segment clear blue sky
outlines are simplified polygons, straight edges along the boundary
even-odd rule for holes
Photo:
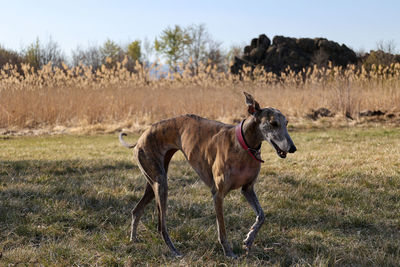
[[[176,0],[162,1],[135,1],[71,0],[67,1],[45,0],[7,0],[1,2],[0,44],[7,48],[18,50],[34,41],[38,37],[42,40],[48,40],[49,36],[58,43],[67,54],[78,45],[85,47],[89,44],[101,45],[108,37],[120,44],[147,37],[151,41],[167,26],[178,24],[183,26],[204,23],[215,40],[221,41],[226,49],[233,44],[249,43],[251,39],[264,32],[271,40],[274,35],[280,35],[296,37],[324,37],[347,45],[356,50],[363,49],[367,51],[376,47],[377,41],[393,41],[396,45],[396,50],[400,51],[400,0],[394,0],[363,0],[340,0],[332,1],[302,0],[248,1],[224,0],[180,1]]]

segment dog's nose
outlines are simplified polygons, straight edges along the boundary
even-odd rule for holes
[[[295,145],[291,146],[290,150],[287,152],[291,153],[294,153],[297,149]]]

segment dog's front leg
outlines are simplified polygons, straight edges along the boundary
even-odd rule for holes
[[[219,241],[223,248],[225,255],[228,257],[236,258],[236,256],[233,252],[227,240],[226,231],[224,220],[223,209],[223,201],[224,195],[217,191],[217,192],[213,193],[213,196],[216,214],[218,231]]]
[[[254,224],[253,224],[244,241],[243,240],[244,245],[244,249],[248,252],[250,249],[259,230],[264,222],[265,218],[264,212],[263,211],[260,205],[257,197],[254,191],[253,184],[249,185],[251,186],[243,186],[241,191],[250,205],[254,210],[256,213],[256,220]]]

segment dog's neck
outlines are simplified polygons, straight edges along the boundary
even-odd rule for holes
[[[243,124],[243,128],[242,129],[244,138],[247,144],[250,148],[256,149],[260,147],[261,143],[263,140],[263,138],[260,132],[258,123],[257,123],[255,117],[251,116],[247,118],[246,119]]]

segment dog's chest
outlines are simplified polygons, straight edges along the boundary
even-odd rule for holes
[[[250,183],[255,179],[256,179],[258,175],[260,170],[260,166],[255,165],[251,164],[235,164],[231,166],[230,176],[232,183],[232,189],[236,189],[242,186]]]

